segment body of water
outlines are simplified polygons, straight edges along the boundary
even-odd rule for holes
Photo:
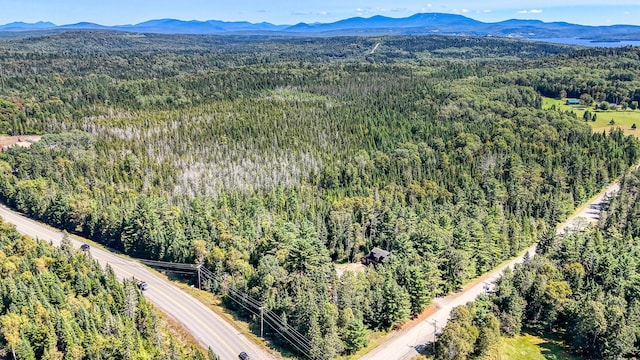
[[[551,38],[547,39],[533,39],[531,40],[540,41],[572,45],[578,45],[590,47],[613,47],[636,46],[640,46],[640,40],[632,40],[610,41],[595,41],[587,39],[573,38]]]

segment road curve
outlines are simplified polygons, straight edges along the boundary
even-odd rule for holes
[[[435,313],[410,328],[401,330],[389,335],[387,340],[361,358],[373,360],[378,359],[411,359],[419,355],[418,350],[434,341],[436,333],[441,332],[448,320],[450,312],[453,308],[467,303],[474,300],[478,296],[486,291],[484,287],[495,282],[507,267],[512,269],[517,263],[523,263],[525,254],[535,255],[536,245],[533,245],[516,258],[505,265],[483,276],[482,280],[457,293],[444,297],[434,299],[438,309]],[[619,191],[619,182],[614,182],[601,195],[597,197],[557,228],[557,234],[569,233],[583,228],[585,224],[597,221],[601,210],[603,206],[609,198]]]
[[[152,302],[155,306],[181,323],[202,346],[209,347],[224,360],[238,359],[238,354],[243,351],[249,354],[252,359],[275,359],[276,357],[249,340],[219,316],[200,302],[177,287],[135,261],[96,247],[92,247],[89,254],[104,267],[107,263],[111,266],[119,278],[132,278],[141,279],[149,283],[149,289],[143,293],[145,298]],[[0,215],[5,222],[14,224],[20,233],[42,240],[49,241],[58,246],[63,236],[60,231],[32,220],[3,206],[0,206]],[[72,237],[71,239],[75,247],[79,247],[82,243]]]

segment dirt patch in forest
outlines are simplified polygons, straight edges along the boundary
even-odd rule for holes
[[[350,263],[346,264],[339,264],[335,266],[336,272],[338,276],[338,277],[342,277],[345,271],[349,270],[350,271],[359,272],[364,271],[365,267],[366,266],[361,263]]]
[[[440,308],[440,304],[434,300],[430,305],[419,314],[399,326],[398,329],[399,330],[409,329],[428,318],[437,312]]]
[[[40,135],[22,135],[18,136],[0,136],[0,147],[5,148],[10,147],[15,145],[24,147],[28,147],[32,144],[40,140],[42,136]]]

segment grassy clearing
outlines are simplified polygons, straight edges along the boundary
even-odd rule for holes
[[[529,334],[523,333],[524,334],[510,338],[503,338],[499,351],[498,359],[521,360],[576,360],[580,358],[567,353],[560,340],[544,338]]]
[[[374,349],[388,339],[388,333],[381,331],[370,331],[368,338],[368,346],[359,350],[355,353],[351,355],[344,355],[338,358],[341,360],[353,360],[358,359],[362,357]]]
[[[594,110],[593,107],[588,107],[581,105],[566,105],[564,100],[543,97],[543,108],[549,108],[554,105],[559,109],[567,111],[572,111],[576,113],[578,119],[582,119],[586,110],[588,110],[593,114],[597,114],[597,120],[588,122],[594,131],[600,132],[609,130],[615,127],[619,127],[624,131],[625,135],[632,135],[640,138],[640,129],[633,130],[631,125],[635,124],[640,128],[640,110]],[[610,125],[611,119],[616,124]]]

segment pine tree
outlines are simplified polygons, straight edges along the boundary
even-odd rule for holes
[[[391,273],[386,273],[383,288],[383,298],[386,305],[381,315],[383,320],[382,326],[387,329],[390,329],[408,320],[411,313],[411,306],[410,297],[406,290],[398,285],[396,281],[392,276]]]
[[[368,332],[361,320],[355,320],[348,324],[344,337],[345,351],[348,354],[352,354],[359,350],[367,345],[368,341]]]

